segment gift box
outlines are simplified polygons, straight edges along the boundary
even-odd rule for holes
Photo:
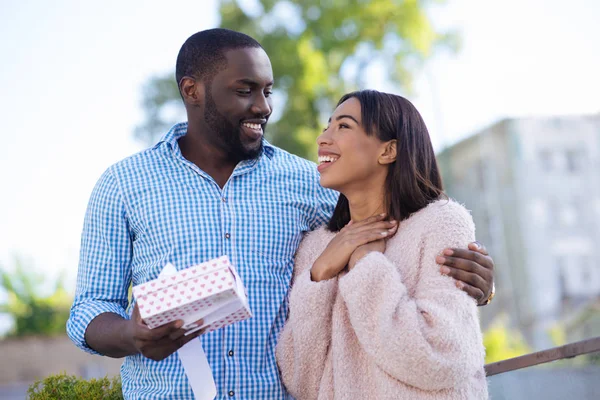
[[[243,283],[226,255],[218,258],[178,271],[171,264],[167,264],[158,278],[133,287],[132,291],[137,303],[142,319],[151,329],[179,319],[184,321],[183,328],[187,330],[186,335],[203,328],[208,332],[215,330],[236,322],[252,317]],[[200,327],[196,323],[200,318],[204,321]]]

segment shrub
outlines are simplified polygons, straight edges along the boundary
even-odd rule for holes
[[[120,377],[93,379],[87,380],[71,375],[62,374],[52,375],[34,383],[28,388],[28,399],[33,400],[100,400],[121,400],[123,399]]]

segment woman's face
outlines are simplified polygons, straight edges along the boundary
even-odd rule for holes
[[[338,106],[330,118],[328,126],[317,139],[318,147],[318,170],[320,174],[320,182],[323,187],[330,188],[345,194],[351,189],[367,190],[374,185],[382,185],[387,173],[387,165],[381,164],[379,160],[384,151],[386,144],[378,139],[375,135],[368,136],[363,128],[361,118],[361,106],[359,100],[355,98],[350,98]]]

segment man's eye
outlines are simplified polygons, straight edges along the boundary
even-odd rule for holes
[[[252,92],[248,89],[239,89],[238,88],[237,93],[245,95],[248,95]]]
[[[273,92],[271,91],[267,91],[263,94],[265,94],[265,97],[269,97],[271,96]]]

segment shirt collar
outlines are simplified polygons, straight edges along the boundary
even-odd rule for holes
[[[162,146],[166,146],[170,148],[174,153],[181,155],[180,149],[177,141],[187,133],[188,122],[182,122],[174,125],[160,140],[153,148],[157,148]],[[273,158],[275,147],[271,144],[265,139],[263,142],[263,148],[264,150],[263,155],[266,155],[269,159]]]

